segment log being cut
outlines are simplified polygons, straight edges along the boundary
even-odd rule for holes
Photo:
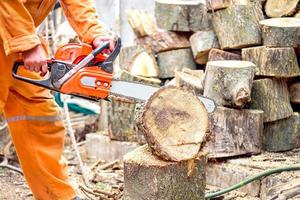
[[[124,158],[124,200],[139,200],[143,199],[152,200],[169,200],[173,199],[198,200],[204,200],[205,190],[205,179],[206,161],[205,157],[202,157],[193,161],[172,162],[164,161],[152,154],[148,146],[144,145],[129,153]]]
[[[255,65],[253,63],[245,61],[212,61],[207,63],[205,74],[204,83],[204,96],[211,98],[219,105],[230,107],[240,108],[244,107],[246,103],[250,102],[251,98],[251,92],[252,84],[254,76]]]
[[[189,160],[190,159],[196,158],[201,147],[206,140],[208,129],[208,114],[202,102],[193,94],[187,91],[174,86],[162,87],[150,97],[138,115],[138,127],[143,132],[149,146],[154,154],[166,160],[175,161]]]
[[[209,25],[207,15],[206,5],[204,0],[197,0],[193,1],[185,0],[175,0],[171,1],[167,0],[155,0],[155,14],[159,28],[172,31],[186,31],[184,32],[196,31],[206,29]]]
[[[260,21],[260,23],[262,26],[262,33],[263,45],[269,47],[297,47],[299,40],[299,38],[300,18],[290,17],[287,17],[283,18],[273,18]]]
[[[282,78],[287,78],[292,77],[299,76],[300,74],[297,58],[294,48],[290,47],[285,47],[271,48],[262,46],[264,47],[254,47],[242,49],[242,56],[243,60],[252,62],[256,65],[256,69],[255,74],[258,76],[268,76]]]

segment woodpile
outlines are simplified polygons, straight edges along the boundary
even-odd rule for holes
[[[292,16],[296,14],[299,1],[271,0],[221,0],[197,1],[178,0],[174,1],[162,0],[155,0],[155,21],[144,11],[130,11],[128,18],[136,37],[135,46],[123,48],[120,59],[120,66],[128,76],[136,77],[128,79],[150,84],[159,83],[160,86],[175,85],[162,87],[147,101],[143,103],[125,101],[115,105],[111,120],[111,127],[118,123],[110,133],[112,139],[130,140],[128,136],[121,138],[113,135],[128,134],[130,129],[143,136],[148,145],[133,152],[125,157],[125,199],[140,199],[142,193],[146,199],[164,199],[183,198],[177,192],[188,192],[181,188],[175,191],[169,184],[174,184],[178,188],[185,184],[190,187],[181,176],[186,177],[181,168],[183,163],[199,168],[198,158],[204,159],[203,153],[207,153],[209,160],[219,159],[223,161],[238,156],[248,156],[266,151],[278,152],[291,150],[300,147],[300,120],[298,112],[295,108],[300,105],[299,84],[300,71],[298,61],[300,51],[294,49],[299,45],[300,19]],[[208,97],[214,100],[218,106],[215,112],[208,114],[203,105],[194,94]],[[155,193],[157,185],[167,183],[165,189]],[[176,183],[166,179],[163,172],[173,176]],[[155,183],[150,181],[146,184],[142,180],[150,179],[147,174],[159,182]],[[217,174],[210,174],[210,180],[218,180]],[[183,199],[203,199],[202,195]],[[255,185],[259,187],[252,193],[258,193],[261,185]],[[203,167],[206,162],[200,162]],[[183,181],[180,186],[178,180]],[[140,185],[138,189],[133,186]],[[174,173],[174,168],[179,173]]]

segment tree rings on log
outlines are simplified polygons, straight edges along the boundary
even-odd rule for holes
[[[299,41],[299,37],[300,19],[298,18],[291,17],[287,17],[285,18],[273,18],[260,21],[260,23],[262,26],[262,33],[263,45],[269,47],[297,47],[297,45]]]
[[[190,37],[190,41],[192,50],[194,57],[196,63],[201,64],[206,64],[208,60],[208,55],[209,51],[213,48],[220,48],[219,43],[214,31],[213,30],[210,30],[206,31],[199,31],[195,33]]]
[[[295,112],[294,112],[292,116],[288,118],[264,124],[263,145],[265,150],[275,152],[285,151],[300,147],[300,118],[299,113]]]
[[[175,161],[189,160],[197,157],[199,151],[202,144],[205,142],[208,129],[208,114],[202,102],[193,94],[185,90],[172,86],[166,86],[168,87],[163,87],[153,94],[145,104],[142,112],[140,116],[138,125],[141,131],[143,132],[148,144],[151,148],[153,153],[166,160]]]
[[[204,151],[207,151],[209,158],[220,158],[236,156],[241,155],[256,154],[261,152],[262,148],[263,119],[263,110],[255,110],[245,109],[241,110],[233,109],[222,107],[217,107],[214,113],[210,116],[210,128],[211,132],[210,139],[205,146]]]
[[[167,30],[176,31],[184,31],[186,32],[202,30],[208,28],[209,25],[207,16],[207,12],[205,2],[206,1],[200,0],[191,1],[187,0],[175,0],[171,1],[167,0],[155,0],[155,14],[159,28]]]
[[[206,158],[202,157],[193,161],[171,162],[164,161],[152,154],[148,146],[144,145],[125,155],[124,160],[124,200],[139,200],[143,199],[152,200],[169,200],[173,199],[196,200],[203,200],[205,193],[205,182]]]
[[[299,76],[300,74],[297,58],[294,48],[290,47],[275,48],[271,48],[262,46],[263,47],[257,47],[242,49],[242,56],[244,60],[252,62],[256,65],[256,69],[255,74],[258,76],[282,77],[285,78]]]
[[[287,16],[291,16],[296,12],[298,3],[299,3],[299,0],[267,0],[266,4],[265,5],[265,11],[267,16],[273,18]]]
[[[255,80],[253,84],[251,99],[250,108],[255,109],[259,109],[264,111],[264,122],[271,122],[290,117],[293,113],[292,107],[291,107],[288,88],[287,84],[285,80],[277,79],[262,79],[258,80]]]
[[[300,83],[294,83],[289,86],[290,99],[291,103],[298,104],[300,104]]]
[[[204,85],[204,95],[213,99],[219,105],[230,107],[243,108],[246,103],[250,102],[251,98],[251,92],[252,84],[254,76],[255,65],[253,63],[245,61],[212,61],[207,63],[205,74]]]
[[[213,18],[213,23],[215,31],[222,49],[240,49],[246,47],[253,46],[261,44],[261,30],[259,25],[259,21],[264,18],[262,12],[257,6],[249,5],[232,5],[225,9],[219,10],[214,13]]]
[[[186,49],[181,49],[163,52],[157,54],[157,60],[159,68],[159,78],[171,78],[175,76],[175,70],[181,71],[184,67],[192,69],[196,69],[196,65],[193,58],[192,52],[190,48]]]
[[[242,57],[240,55],[233,53],[225,51],[218,49],[213,48],[213,49],[210,50],[208,56],[208,61],[212,61],[229,60],[242,60]]]

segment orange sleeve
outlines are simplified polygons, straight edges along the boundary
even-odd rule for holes
[[[100,36],[106,36],[110,35],[110,33],[108,29],[104,24],[99,21],[96,11],[95,6],[94,8],[95,2],[92,0],[61,0],[61,5],[68,20],[72,27],[79,36],[82,41],[89,44],[93,41],[95,37]]]
[[[31,49],[37,45],[41,43],[39,38],[36,33],[34,22],[30,14],[21,1],[17,0],[0,0],[0,35],[6,55],[25,51]]]

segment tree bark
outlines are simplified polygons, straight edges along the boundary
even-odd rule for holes
[[[277,18],[285,16],[291,16],[297,11],[297,7],[299,0],[268,0],[265,5],[265,11],[267,16],[273,18]]]
[[[289,86],[290,99],[291,103],[298,104],[300,104],[300,83],[294,83]]]
[[[197,157],[199,150],[206,139],[208,128],[208,114],[202,102],[195,96],[189,92],[174,86],[168,86],[160,89],[150,97],[148,101],[145,104],[137,120],[139,129],[143,132],[149,146],[150,146],[153,153],[165,160],[176,161],[188,160]]]
[[[127,10],[126,13],[129,25],[130,25],[133,30],[133,31],[137,37],[141,37],[154,34],[159,31],[155,21],[154,17],[149,14],[145,11],[134,9],[129,9],[131,10]]]
[[[217,38],[214,31],[213,30],[209,30],[207,31],[199,31],[195,33],[190,37],[190,41],[193,54],[194,58],[196,63],[201,64],[206,64],[208,60],[208,55],[209,51],[213,48],[219,48],[220,46]]]
[[[287,84],[284,80],[278,79],[263,79],[259,80],[255,80],[253,84],[251,99],[250,108],[255,109],[259,109],[264,111],[264,122],[271,122],[290,117],[293,113],[293,111],[290,102],[288,89]]]
[[[183,72],[176,71],[175,74],[176,87],[181,87],[186,89],[192,92],[196,95],[202,95],[203,93],[203,82],[204,74],[203,70],[196,70],[202,72],[202,77],[200,77]]]
[[[158,26],[162,29],[174,31],[186,31],[186,32],[202,30],[208,28],[209,26],[207,15],[206,7],[203,1],[199,0],[195,1],[181,0],[176,0],[172,1],[166,0],[155,0],[155,14],[157,21]]]
[[[152,154],[146,144],[145,146],[140,147],[126,155],[124,161],[124,200],[139,200],[141,199],[154,200],[186,199],[189,200],[204,200],[205,188],[205,173],[206,159],[203,157],[194,161],[174,162],[169,162],[161,160]]]
[[[192,69],[196,69],[196,65],[193,59],[193,57],[192,52],[190,48],[186,49],[181,49],[158,53],[157,58],[157,60],[159,68],[159,78],[171,78],[175,76],[175,70],[181,71],[183,69],[182,68],[186,67]]]
[[[292,150],[292,149],[300,147],[300,118],[299,113],[295,112],[294,112],[292,116],[288,118],[264,124],[263,145],[265,150],[268,151],[276,152]]]
[[[269,47],[297,47],[297,46],[299,42],[299,33],[300,19],[298,18],[291,17],[289,18],[273,18],[260,21],[260,23],[262,26],[262,33],[263,45]]]
[[[253,46],[261,44],[261,32],[259,24],[259,20],[263,19],[263,14],[261,10],[257,6],[249,5],[232,5],[225,9],[219,10],[214,13],[213,18],[213,23],[215,31],[222,49],[240,49],[246,47]]]
[[[143,46],[150,46],[152,50],[156,53],[172,50],[188,48],[190,47],[190,44],[186,36],[186,35],[179,33],[168,31],[160,31],[150,36],[149,36],[138,38],[137,39],[137,43]]]
[[[233,53],[225,51],[218,49],[213,48],[213,49],[210,50],[208,56],[208,61],[212,61],[229,60],[242,60],[242,57],[240,55]]]
[[[218,107],[214,113],[210,117],[210,127],[211,133],[210,140],[206,144],[204,151],[207,151],[209,158],[220,158],[236,156],[240,155],[244,155],[257,154],[261,152],[262,148],[263,122],[263,111],[259,110],[241,110],[233,109],[222,107]]]
[[[258,76],[264,76],[288,78],[291,77],[299,76],[300,74],[297,58],[294,48],[288,47],[279,48],[259,47],[255,47],[251,48],[247,48],[242,50],[242,56],[243,60],[249,61],[254,63],[257,67],[255,73]]]
[[[243,108],[246,103],[250,102],[251,98],[251,91],[254,74],[255,65],[253,63],[245,61],[212,61],[207,63],[205,74],[204,85],[204,95],[213,99],[219,105],[230,107]]]

